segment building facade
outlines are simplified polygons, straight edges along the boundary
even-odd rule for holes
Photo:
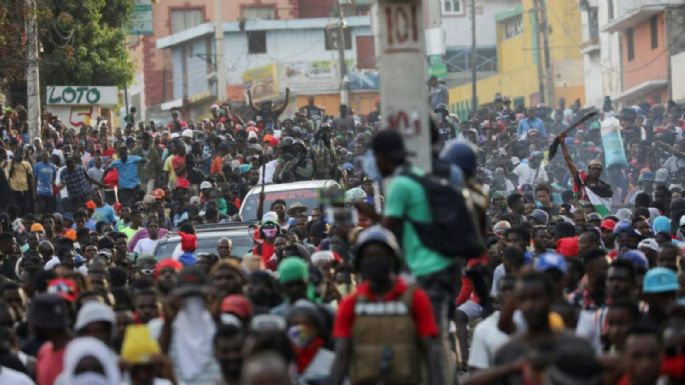
[[[340,75],[337,42],[330,28],[332,19],[325,18],[314,19],[262,20],[224,23],[224,43],[228,99],[235,101],[244,101],[246,90],[250,90],[254,101],[282,98],[285,89],[290,88],[292,98],[289,113],[303,105],[307,95],[316,95],[319,103],[330,113],[336,114],[340,101]],[[216,93],[216,87],[212,64],[204,59],[212,54],[214,37],[212,23],[206,23],[158,40],[156,48],[168,51],[172,59],[172,92],[165,101],[182,106],[191,119],[206,113],[206,101],[214,102]],[[347,86],[350,91],[350,105],[358,113],[369,113],[373,108],[373,101],[378,96],[379,78],[375,66],[375,54],[369,16],[364,16],[346,17],[345,40],[345,62],[348,69]]]
[[[497,93],[511,99],[514,105],[535,105],[541,102],[540,83],[547,84],[543,59],[543,36],[533,0],[523,0],[520,4],[495,15],[498,66],[496,74],[477,80],[477,96],[479,105],[491,103]],[[576,1],[546,1],[549,27],[550,63],[553,94],[552,102],[545,103],[555,106],[558,99],[562,97],[570,103],[579,98],[582,102],[585,97],[582,55],[580,47],[581,35],[580,13]],[[465,84],[450,89],[450,109],[464,119],[473,108],[471,100],[472,91],[471,84]]]

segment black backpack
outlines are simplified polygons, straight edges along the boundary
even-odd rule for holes
[[[427,247],[447,257],[454,258],[463,258],[467,259],[480,257],[486,249],[482,235],[476,224],[475,213],[468,188],[464,188],[460,190],[452,186],[447,179],[437,177],[433,175],[417,175],[410,172],[406,172],[401,175],[408,177],[417,182],[422,186],[428,199],[433,220],[429,223],[419,223],[405,217],[413,226],[422,243]]]

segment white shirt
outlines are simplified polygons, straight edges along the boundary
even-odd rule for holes
[[[59,258],[58,257],[53,255],[51,259],[44,265],[44,270],[50,270],[60,263],[61,262]]]
[[[139,240],[134,248],[134,252],[138,253],[138,255],[153,255],[155,249],[160,239],[153,240],[149,238],[144,238]]]
[[[478,324],[474,329],[471,348],[468,363],[469,366],[479,369],[485,369],[490,368],[493,364],[495,354],[497,350],[512,338],[498,328],[499,316],[499,311],[497,311]]]
[[[520,163],[515,169],[514,167],[513,173],[518,176],[518,183],[519,187],[523,185],[528,184],[534,186],[538,183],[548,182],[548,177],[544,168],[541,164],[537,170],[533,169],[526,163]]]
[[[35,385],[35,383],[25,374],[21,372],[2,366],[0,369],[0,384],[5,385]]]

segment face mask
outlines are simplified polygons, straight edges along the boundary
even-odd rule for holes
[[[303,325],[294,325],[288,329],[287,335],[289,339],[293,345],[299,348],[303,348],[310,344],[314,340],[315,336],[309,328]]]
[[[277,235],[278,231],[278,229],[274,228],[272,229],[262,229],[263,232],[266,238],[273,238]]]
[[[107,378],[103,375],[99,373],[89,372],[82,373],[74,376],[72,382],[71,380],[71,385],[106,385],[110,384]]]
[[[383,176],[378,168],[376,160],[373,153],[370,149],[363,157],[362,162],[362,167],[365,174],[372,180],[379,182],[383,180]]]

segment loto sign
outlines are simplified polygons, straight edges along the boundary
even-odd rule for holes
[[[108,86],[104,87],[86,86],[46,86],[46,105],[89,105],[107,107],[115,107],[118,101],[118,91],[117,87],[112,87]]]

